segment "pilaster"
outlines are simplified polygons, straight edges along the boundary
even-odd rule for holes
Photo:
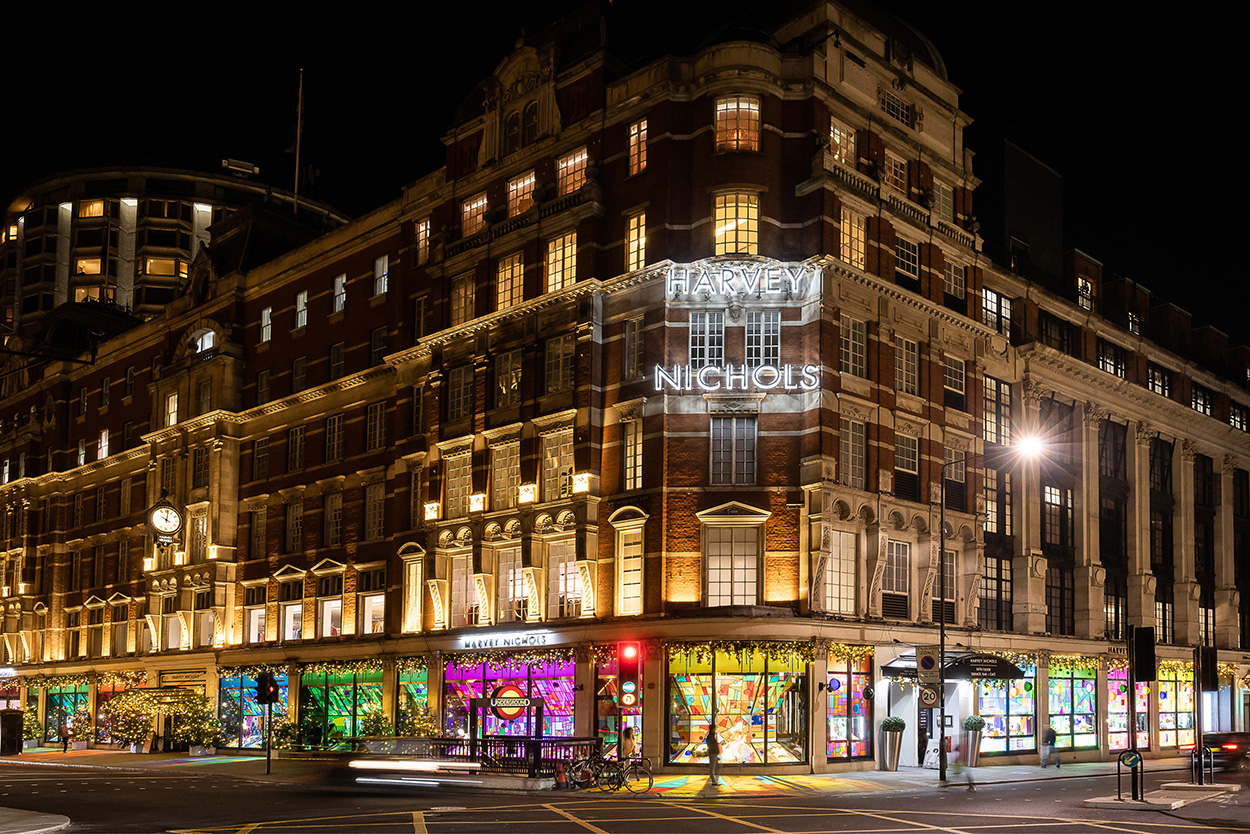
[[[1199,638],[1198,603],[1198,588],[1195,579],[1195,457],[1197,450],[1191,440],[1184,440],[1174,444],[1174,491],[1175,503],[1173,519],[1175,570],[1174,601],[1174,634],[1172,642],[1178,645],[1196,645]]]
[[[1075,636],[1088,638],[1102,636],[1105,631],[1105,569],[1101,568],[1100,547],[1099,427],[1107,415],[1106,410],[1092,402],[1084,405],[1080,430],[1080,478],[1074,503],[1075,549],[1074,582]]]

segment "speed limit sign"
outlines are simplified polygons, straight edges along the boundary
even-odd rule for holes
[[[938,703],[939,695],[937,688],[930,686],[923,686],[920,690],[920,701],[923,707],[933,707]]]

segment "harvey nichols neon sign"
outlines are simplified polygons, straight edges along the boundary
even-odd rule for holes
[[[804,296],[808,281],[819,276],[819,271],[800,264],[737,263],[702,266],[670,267],[666,274],[666,296],[675,300],[709,300],[714,296],[724,297],[735,305],[768,295],[784,295],[786,300]],[[657,391],[704,391],[789,390],[810,391],[820,387],[820,367],[812,364],[800,365],[785,364],[780,366],[764,365],[757,366],[735,365],[694,367],[690,365],[654,368],[654,384]]]

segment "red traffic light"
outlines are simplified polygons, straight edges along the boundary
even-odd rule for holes
[[[627,659],[633,659],[637,657],[639,649],[637,643],[623,643],[620,647],[621,656]]]

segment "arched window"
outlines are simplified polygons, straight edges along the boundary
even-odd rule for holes
[[[215,331],[206,328],[195,332],[192,336],[194,348],[194,352],[198,354],[207,351],[215,346]]]
[[[531,102],[525,106],[523,111],[521,131],[521,147],[532,145],[538,138],[538,107],[537,102]]]
[[[521,141],[521,136],[520,113],[514,112],[507,117],[505,129],[504,151],[504,155],[509,154],[519,149]]]

